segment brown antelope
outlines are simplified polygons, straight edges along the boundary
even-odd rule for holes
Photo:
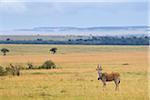
[[[106,85],[106,82],[114,81],[116,86],[115,90],[118,90],[119,88],[120,78],[120,74],[115,72],[114,74],[114,72],[107,74],[109,73],[104,73],[102,72],[102,68],[100,64],[97,66],[98,75],[98,77],[99,75],[98,80],[101,80],[103,83],[103,89]]]

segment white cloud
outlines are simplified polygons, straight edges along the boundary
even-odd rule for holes
[[[24,12],[27,8],[25,4],[24,0],[0,0],[0,11],[3,12],[12,12],[15,13],[13,12],[18,13]]]
[[[149,0],[25,0],[28,2],[146,2]]]
[[[63,9],[65,9],[64,6],[61,6],[60,2],[74,2],[72,3],[76,2],[80,3],[81,2],[105,2],[105,3],[109,2],[107,3],[112,2],[110,3],[115,2],[146,2],[149,0],[106,0],[108,1],[104,0],[0,0],[0,12],[16,13],[23,13],[28,10],[29,10],[28,5],[28,4],[33,3],[38,3],[36,2],[41,3],[47,2],[52,4],[51,7],[51,9],[55,9],[54,10],[59,12],[63,12]]]
[[[150,1],[150,0],[0,0],[0,1],[4,2],[2,1],[7,2],[145,2]]]

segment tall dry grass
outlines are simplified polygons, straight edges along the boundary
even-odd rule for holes
[[[19,64],[23,66],[28,62],[32,62],[36,65],[40,65],[46,60],[50,59],[54,61],[56,65],[61,67],[59,69],[47,70],[21,70],[21,77],[14,76],[16,77],[8,76],[0,77],[0,100],[60,100],[148,100],[148,75],[149,77],[148,68],[148,47],[146,46],[86,46],[76,46],[50,45],[0,45],[2,47],[7,47],[11,49],[11,53],[6,56],[0,56],[0,65],[4,66],[8,66],[9,63]],[[115,84],[112,82],[107,83],[106,89],[103,92],[102,86],[102,82],[97,80],[98,75],[97,74],[96,67],[99,62],[102,66],[104,71],[109,72],[116,71],[121,74],[121,78],[120,89],[119,91],[115,91]],[[50,55],[47,51],[50,47],[58,47],[59,52],[55,55]]]

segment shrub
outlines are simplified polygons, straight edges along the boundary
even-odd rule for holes
[[[18,75],[16,76],[20,76],[20,68],[11,64],[10,65],[10,70],[6,70],[9,71],[10,71],[13,76]],[[8,67],[8,69],[9,69],[9,68]]]
[[[29,69],[33,69],[33,64],[29,62],[28,64],[27,62],[28,68]]]
[[[15,68],[11,68],[12,75],[15,76],[15,75],[20,76],[20,69],[17,67],[13,67]]]
[[[4,69],[1,65],[0,67],[0,76],[2,76],[6,75],[6,72],[5,67]]]
[[[0,76],[8,75],[12,75],[15,76],[15,75],[19,76],[20,74],[20,69],[17,67],[9,67],[3,68],[1,65],[0,68]]]
[[[12,74],[13,70],[12,72],[12,68],[8,67],[4,68],[6,69],[7,76],[9,74]]]
[[[41,69],[52,69],[56,68],[56,66],[54,62],[50,60],[48,60],[44,62],[42,66],[38,67]]]

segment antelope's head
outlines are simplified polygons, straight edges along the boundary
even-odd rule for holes
[[[99,63],[96,70],[98,71],[102,71],[102,68],[100,64]]]
[[[99,63],[96,70],[98,71],[98,80],[100,80],[102,76],[102,68],[100,64]]]

